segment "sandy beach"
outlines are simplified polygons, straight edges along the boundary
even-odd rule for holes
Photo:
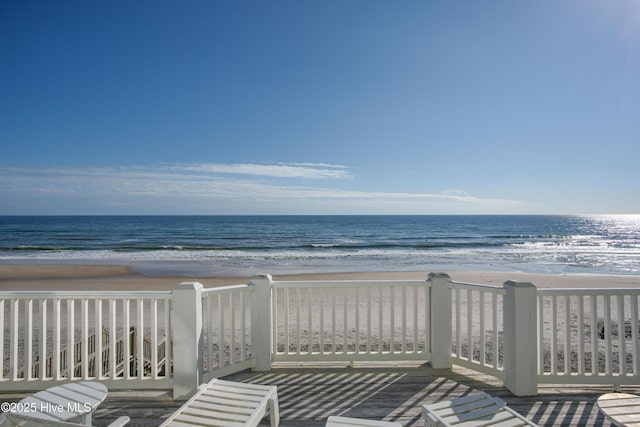
[[[151,276],[138,273],[125,266],[42,264],[0,264],[0,290],[163,290],[171,290],[183,281],[197,281],[208,287],[247,283],[251,277],[202,277],[180,276]],[[509,271],[447,271],[453,280],[462,282],[499,285],[508,280],[530,282],[539,287],[640,287],[640,276],[630,275],[566,274],[558,275],[535,274]],[[427,278],[429,271],[414,272],[367,272],[284,275],[274,276],[274,280],[370,280],[397,279],[418,280]]]

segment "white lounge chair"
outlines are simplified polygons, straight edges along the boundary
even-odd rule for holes
[[[4,414],[4,418],[0,417],[0,427],[69,427],[87,427],[85,424],[66,421],[35,419],[21,414],[11,413]],[[127,416],[122,416],[110,423],[107,427],[124,427],[131,419]]]
[[[267,404],[269,407],[271,427],[277,427],[279,423],[279,412],[276,386],[258,385],[214,379],[201,386],[194,396],[193,396],[164,422],[161,427],[178,425],[183,426],[193,425],[204,426],[233,426],[254,427],[258,425],[267,412]]]
[[[434,404],[422,405],[422,413],[425,420],[425,426],[431,427],[442,426],[489,426],[498,425],[502,427],[538,426],[532,422],[508,407],[502,399],[491,396],[484,392],[475,392],[457,399],[442,401]]]
[[[615,392],[601,395],[597,400],[596,404],[600,411],[613,425],[640,425],[640,396],[633,394]]]
[[[340,417],[336,416],[332,416],[327,419],[325,427],[403,427],[399,422],[378,421],[356,418]]]

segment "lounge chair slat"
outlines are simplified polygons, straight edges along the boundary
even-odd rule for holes
[[[500,411],[484,417],[478,417],[471,419],[467,419],[462,422],[457,422],[453,425],[457,427],[477,427],[490,426],[492,427],[500,425],[509,426],[515,426],[522,425],[522,421],[515,417],[509,412],[504,409]]]
[[[214,379],[201,386],[195,394],[161,425],[163,427],[168,426],[191,425],[227,427],[243,426],[248,427],[256,427],[267,412],[267,404],[271,410],[271,427],[278,427],[279,418],[277,400],[277,388],[273,386],[267,386],[250,384]]]
[[[252,407],[246,406],[231,406],[223,402],[211,402],[199,401],[194,403],[192,406],[194,409],[198,409],[206,411],[219,411],[235,413],[241,413],[250,414],[255,411]]]
[[[346,417],[332,416],[327,419],[325,427],[402,427],[402,425],[397,422],[381,421]]]
[[[507,406],[503,400],[489,395],[483,392],[476,392],[459,398],[422,406],[423,417],[427,426],[484,427],[482,426],[503,427],[537,426]]]
[[[246,401],[234,400],[227,399],[221,396],[212,396],[208,399],[204,400],[200,400],[192,402],[192,405],[195,405],[203,403],[214,403],[224,405],[231,407],[248,408],[254,409],[257,407],[262,406],[263,401],[254,401],[250,400]]]
[[[239,414],[231,412],[225,411],[210,411],[194,408],[189,408],[184,411],[182,415],[186,417],[197,417],[205,419],[219,419],[228,421],[239,422],[243,421],[247,418],[246,414]]]

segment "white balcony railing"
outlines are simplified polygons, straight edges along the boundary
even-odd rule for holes
[[[276,362],[349,361],[430,360],[429,301],[429,281],[324,281],[272,282],[272,360]]]
[[[251,289],[247,284],[240,285],[203,289],[202,294],[203,316],[203,340],[204,346],[203,369],[209,377],[220,376],[224,375],[226,371],[251,368]]]
[[[256,276],[247,284],[205,289],[197,282],[181,284],[170,292],[0,292],[0,390],[36,390],[55,383],[89,379],[105,382],[109,388],[173,388],[174,397],[186,396],[207,378],[225,375],[242,369],[269,370],[275,362],[315,363],[326,362],[416,361],[428,362],[435,368],[448,368],[454,363],[498,377],[516,395],[536,394],[538,383],[640,384],[639,301],[640,289],[537,289],[532,284],[507,282],[502,287],[454,282],[447,275],[431,273],[426,281],[273,281],[269,275]]]
[[[503,364],[503,356],[500,349],[504,347],[503,336],[504,332],[503,323],[503,298],[506,292],[503,286],[482,285],[456,282],[451,282],[449,287],[453,290],[452,301],[453,312],[452,347],[452,359],[455,364],[498,376],[502,376]]]
[[[171,331],[169,319],[170,314],[171,292],[2,292],[0,296],[0,317],[3,321],[3,326],[0,330],[0,352],[3,356],[0,367],[0,387],[15,389],[39,387],[46,383],[93,379],[107,382],[114,387],[126,382],[128,387],[136,387],[142,384],[166,387],[170,385]]]
[[[626,384],[637,384],[640,372],[638,318],[640,289],[538,289],[538,356],[537,360],[538,382],[551,383],[589,383],[621,385]]]

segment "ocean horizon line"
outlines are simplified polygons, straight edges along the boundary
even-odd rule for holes
[[[104,214],[97,213],[67,214],[63,213],[41,214],[28,214],[0,214],[0,218],[5,217],[383,217],[387,216],[392,217],[498,217],[600,217],[623,216],[640,216],[640,213],[505,213],[495,214],[465,213],[435,213],[415,214],[393,213],[370,213],[366,214],[358,213],[333,214],[313,213],[282,213],[278,214],[270,213],[261,214],[241,213],[220,213],[202,214],[198,213],[188,214],[134,213]]]

